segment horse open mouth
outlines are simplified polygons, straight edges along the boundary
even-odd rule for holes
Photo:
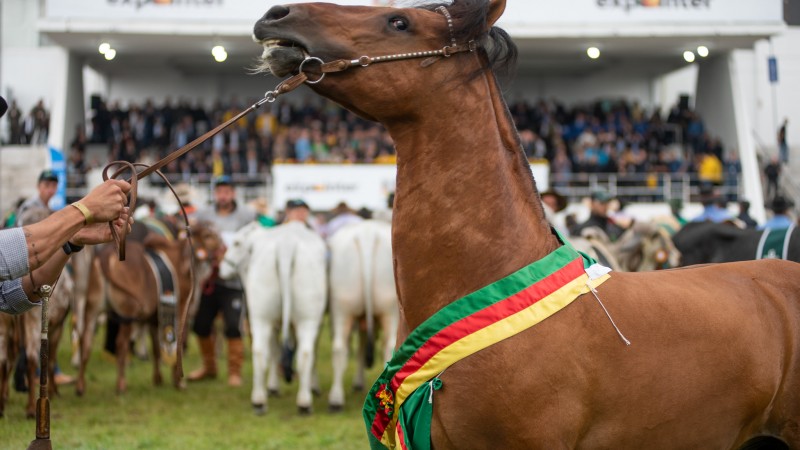
[[[280,77],[286,76],[296,71],[308,54],[303,46],[291,40],[279,38],[269,38],[256,41],[263,45],[264,49],[261,57],[262,61],[259,69],[270,72],[274,75]]]

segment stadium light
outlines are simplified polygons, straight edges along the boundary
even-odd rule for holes
[[[115,49],[111,48],[108,48],[104,54],[105,59],[110,61],[114,59],[117,53]]]
[[[110,44],[106,42],[104,42],[100,44],[98,48],[99,53],[104,54],[111,48]]]
[[[708,56],[709,54],[709,49],[705,46],[702,45],[697,47],[697,53],[699,56],[704,58]]]
[[[220,45],[217,45],[212,48],[211,52],[214,58],[217,62],[222,62],[226,60],[228,55],[224,47]]]
[[[692,51],[688,51],[688,50],[683,53],[683,56],[686,62],[691,63],[695,61],[695,55]]]
[[[599,58],[600,54],[600,50],[596,47],[592,46],[592,47],[587,48],[586,52],[590,59],[595,59]]]

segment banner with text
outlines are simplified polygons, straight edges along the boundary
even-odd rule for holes
[[[307,202],[313,210],[331,210],[340,202],[345,201],[351,208],[358,209],[364,207],[373,210],[386,210],[388,195],[395,191],[396,166],[392,165],[300,165],[282,164],[273,166],[273,192],[272,205],[274,210],[282,210],[288,199],[301,199]],[[539,191],[546,190],[549,185],[549,166],[545,163],[533,163],[531,167]]]

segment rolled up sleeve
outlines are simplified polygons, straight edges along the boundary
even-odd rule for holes
[[[29,272],[27,245],[24,233],[22,228],[12,228],[5,230],[0,230],[0,281],[10,280],[21,277]]]
[[[16,315],[27,311],[34,307],[39,305],[39,303],[32,303],[27,297],[22,286],[22,278],[13,280],[0,282],[0,312]]]

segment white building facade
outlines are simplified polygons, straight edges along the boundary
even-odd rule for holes
[[[689,95],[695,108],[727,148],[739,150],[743,165],[744,195],[752,201],[751,213],[760,220],[764,217],[757,149],[775,152],[775,132],[784,118],[800,127],[800,77],[800,32],[785,24],[783,0],[508,0],[505,14],[498,25],[510,33],[520,48],[519,70],[507,91],[508,98],[556,98],[569,105],[604,98],[622,98],[649,107],[670,107],[681,94]],[[279,81],[267,75],[247,75],[247,69],[262,50],[250,38],[254,22],[272,6],[283,2],[268,0],[3,0],[0,4],[0,94],[28,109],[41,98],[51,113],[49,146],[66,150],[76,129],[86,121],[90,94],[125,102],[170,97],[210,103],[215,99],[236,96],[247,99],[260,96]],[[227,61],[215,63],[210,49],[217,44],[226,47]],[[116,58],[107,61],[97,47],[105,41],[116,51]],[[390,1],[336,0],[340,4],[402,4]],[[777,58],[777,80],[769,80],[768,57]],[[789,144],[800,140],[800,128],[789,127]],[[597,60],[586,56],[589,46],[600,51]],[[686,50],[696,55],[693,64],[683,60]],[[708,48],[708,57],[697,54],[700,46]],[[296,97],[310,95],[300,90]],[[0,130],[5,131],[5,122],[0,121]]]

